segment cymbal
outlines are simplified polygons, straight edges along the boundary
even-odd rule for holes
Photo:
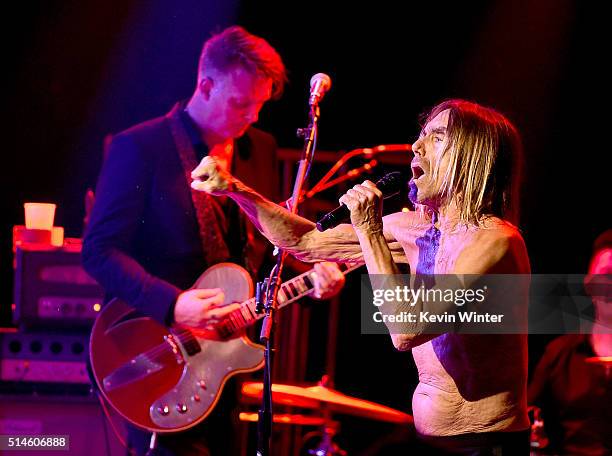
[[[596,357],[590,357],[585,359],[585,362],[595,364],[612,365],[612,356],[604,356],[600,357],[594,356]]]
[[[348,396],[337,391],[320,385],[305,387],[283,384],[272,384],[272,399],[275,404],[300,407],[310,409],[320,409],[324,408],[332,412],[348,414],[381,421],[406,424],[413,424],[412,416],[397,410],[368,401]],[[242,393],[245,397],[260,399],[262,395],[263,386],[261,382],[247,382],[242,385]]]
[[[297,414],[273,414],[273,422],[283,424],[292,424],[308,426],[323,426],[327,421],[322,417]],[[240,421],[254,422],[258,422],[258,413],[254,412],[240,412],[239,417]]]

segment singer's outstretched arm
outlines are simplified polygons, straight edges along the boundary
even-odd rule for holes
[[[206,157],[192,173],[192,188],[214,195],[226,195],[232,198],[248,216],[260,232],[275,245],[287,251],[303,261],[318,261],[355,262],[365,261],[357,234],[351,224],[344,224],[320,233],[313,222],[292,213],[265,198],[219,167],[212,157]],[[404,251],[391,233],[384,231],[384,237],[395,262],[406,262]]]

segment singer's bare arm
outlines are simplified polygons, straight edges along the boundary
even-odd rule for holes
[[[265,198],[219,167],[213,158],[205,157],[200,164],[192,173],[192,188],[214,195],[226,195],[233,199],[247,215],[261,233],[275,245],[289,252],[303,261],[316,261],[357,262],[364,261],[358,236],[351,225],[345,224],[320,233],[313,222],[292,213]],[[395,261],[406,262],[403,249],[389,232],[385,232],[384,236]]]

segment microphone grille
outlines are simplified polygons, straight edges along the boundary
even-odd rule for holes
[[[380,189],[383,194],[389,195],[396,192],[400,191],[402,184],[402,176],[399,171],[395,171],[387,174],[377,181],[376,184],[377,188]]]
[[[314,75],[313,75],[310,81],[310,86],[311,88],[316,84],[318,83],[328,91],[331,87],[331,77],[324,73],[318,73]]]

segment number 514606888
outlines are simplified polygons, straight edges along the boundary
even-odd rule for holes
[[[0,450],[69,450],[69,436],[65,435],[0,435]]]

